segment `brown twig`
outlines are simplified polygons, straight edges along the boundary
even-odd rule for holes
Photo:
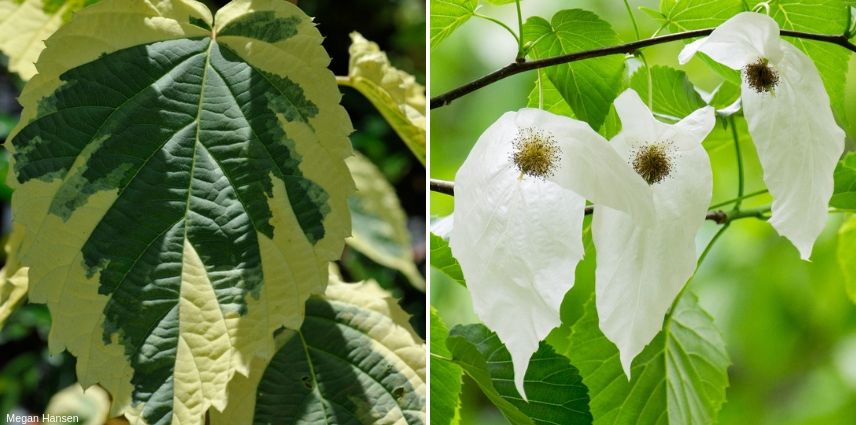
[[[641,48],[668,42],[709,35],[714,29],[710,28],[676,33],[649,38],[619,45],[573,53],[531,61],[516,61],[500,69],[440,95],[431,98],[430,108],[433,109],[448,105],[454,100],[479,89],[513,75],[527,71],[576,61],[617,54],[624,54],[631,53]],[[850,42],[845,35],[833,35],[809,33],[787,30],[781,30],[780,35],[835,44],[856,53],[856,45]]]

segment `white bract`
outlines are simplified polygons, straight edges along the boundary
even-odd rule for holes
[[[607,143],[585,123],[537,109],[524,109],[505,114],[482,134],[456,175],[454,224],[450,236],[450,246],[461,267],[473,300],[475,312],[486,325],[496,332],[512,356],[516,387],[525,399],[523,383],[529,360],[547,334],[560,323],[559,308],[566,293],[573,286],[575,268],[583,255],[582,224],[586,199],[623,211],[640,220],[653,220],[653,203],[647,185]]]
[[[773,198],[771,225],[795,245],[803,259],[809,259],[814,242],[822,230],[827,218],[827,208],[833,189],[833,170],[843,151],[845,134],[835,122],[827,94],[814,63],[801,51],[779,37],[779,25],[771,18],[762,14],[746,12],[734,16],[713,31],[711,35],[687,45],[680,54],[679,60],[683,65],[698,51],[733,69],[742,71],[742,100],[744,113],[764,171],[764,179]]]
[[[661,329],[664,315],[683,286],[694,272],[696,264],[695,235],[705,219],[712,192],[712,174],[710,162],[702,143],[715,124],[714,110],[710,107],[700,108],[673,126],[657,121],[635,91],[627,90],[616,99],[614,104],[622,125],[621,131],[609,144],[624,159],[650,184],[643,189],[652,194],[656,213],[654,223],[641,223],[607,205],[596,204],[592,224],[592,233],[597,253],[596,288],[596,302],[601,331],[618,347],[622,366],[629,380],[631,362]]]

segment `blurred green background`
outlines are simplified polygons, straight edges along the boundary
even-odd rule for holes
[[[347,75],[349,34],[356,30],[386,51],[393,65],[416,76],[417,81],[425,84],[425,24],[426,2],[422,0],[307,0],[298,2],[305,12],[313,16],[325,38],[324,45],[332,57],[331,68],[336,75]],[[74,358],[67,353],[53,357],[47,354],[47,337],[50,326],[50,317],[45,305],[26,304],[13,314],[0,331],[0,420],[5,422],[6,414],[15,408],[19,414],[34,412],[41,415],[52,395],[76,381],[74,374]],[[351,137],[353,145],[376,165],[395,188],[408,219],[416,261],[424,272],[425,250],[425,170],[367,100],[355,90],[343,88],[343,104],[348,111],[357,130]],[[421,335],[425,336],[425,294],[413,288],[400,273],[378,265],[354,250],[347,248],[339,265],[346,280],[351,281],[373,278],[399,298],[403,307],[413,316],[411,322]],[[4,142],[8,132],[16,123],[21,109],[16,100],[24,83],[6,70],[4,58],[0,54],[0,141]],[[10,227],[9,198],[8,188],[0,183],[0,208],[2,215],[0,231],[5,239]],[[228,0],[205,0],[213,10],[225,4]],[[0,175],[5,176],[6,160],[0,162]]]
[[[823,425],[856,424],[856,306],[847,298],[836,256],[836,230],[845,217],[832,214],[826,230],[815,247],[811,262],[800,261],[796,250],[767,224],[757,220],[742,220],[734,223],[716,245],[690,285],[723,334],[733,365],[729,368],[730,386],[718,423],[724,424],[787,425]],[[504,112],[526,106],[527,97],[534,84],[535,74],[531,72],[513,76],[454,101],[451,105],[431,111],[431,177],[450,181],[480,134]],[[431,51],[431,94],[435,96],[510,63],[516,54],[516,43],[504,29],[484,20],[472,19]],[[623,1],[563,0],[523,0],[523,15],[550,18],[558,9],[581,8],[593,11],[610,23],[625,42],[636,38]],[[737,185],[733,146],[728,132],[719,125],[706,142],[714,170],[714,203],[735,197]],[[440,273],[431,272],[431,301],[448,325],[477,322],[466,290]],[[696,85],[708,91],[723,80],[697,60],[684,67],[677,66],[677,55],[684,44],[675,42],[644,49],[650,65],[661,64],[685,70]],[[465,378],[462,417],[462,424],[494,425],[507,423],[472,382]],[[579,266],[576,286],[564,300],[563,319],[577,318],[592,286],[592,255]],[[853,150],[856,133],[856,62],[851,57],[846,95],[848,122],[842,124],[848,134],[848,150]],[[760,166],[748,135],[741,138],[747,174],[746,193],[764,188]],[[649,37],[659,25],[637,7],[658,8],[658,0],[630,1],[643,37]],[[517,29],[515,5],[484,6],[479,12],[497,18]],[[431,217],[446,216],[453,210],[453,197],[431,193]],[[718,227],[711,222],[705,223],[697,242],[700,251]],[[743,203],[746,208],[769,205],[770,199],[766,194]]]

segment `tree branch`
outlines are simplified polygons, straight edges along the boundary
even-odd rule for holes
[[[576,61],[617,54],[624,54],[631,53],[641,48],[664,43],[691,38],[706,36],[712,32],[714,28],[675,33],[641,40],[619,45],[568,54],[531,61],[514,62],[496,71],[486,75],[471,82],[442,94],[431,98],[430,108],[435,109],[450,104],[453,100],[510,76],[527,71]],[[833,35],[809,33],[787,30],[781,30],[780,35],[785,36],[824,42],[835,44],[856,53],[856,45],[850,42],[845,35]]]
[[[709,211],[706,215],[706,220],[713,221],[718,224],[726,224],[738,219],[751,218],[755,218],[764,219],[764,214],[770,211],[770,207],[761,207],[761,208],[746,210],[734,210],[730,212],[726,212],[720,209]],[[430,190],[438,193],[442,193],[447,195],[454,196],[454,184],[453,182],[436,179],[430,179]],[[586,206],[584,214],[589,215],[593,213],[593,206]]]

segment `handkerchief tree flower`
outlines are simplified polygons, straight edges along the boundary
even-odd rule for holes
[[[843,151],[845,134],[835,121],[828,96],[816,67],[808,56],[790,43],[779,38],[779,25],[767,15],[751,12],[744,12],[733,17],[713,31],[710,36],[691,43],[682,50],[679,57],[682,64],[687,62],[698,52],[704,53],[714,60],[733,69],[741,71],[742,80],[741,95],[743,112],[764,170],[764,179],[773,198],[771,225],[796,246],[803,260],[809,260],[814,243],[827,221],[827,209],[834,185],[832,173]]]
[[[514,365],[514,378],[518,391],[525,397],[523,380],[531,356],[538,348],[539,342],[560,323],[559,309],[565,294],[573,286],[575,266],[583,258],[582,227],[586,199],[613,208],[639,220],[650,222],[653,218],[653,203],[646,182],[586,123],[536,109],[524,109],[504,114],[484,132],[457,173],[454,224],[450,237],[452,252],[461,264],[479,318],[496,332],[511,354]]]
[[[727,340],[744,354],[733,361],[746,374],[746,352],[763,362],[773,351],[746,329],[772,329],[771,309],[754,303],[778,301],[755,291],[774,286],[809,308],[832,302],[790,293],[830,282],[805,282],[808,268],[829,266],[819,242],[813,265],[794,260],[809,258],[830,213],[856,213],[856,153],[842,158],[844,138],[843,105],[847,55],[856,51],[856,19],[845,0],[808,2],[712,0],[704,2],[662,1],[659,10],[645,10],[663,26],[646,39],[635,21],[630,0],[624,0],[637,40],[624,43],[609,23],[588,10],[562,9],[549,18],[522,15],[527,3],[518,1],[432,0],[431,40],[438,45],[472,17],[497,24],[518,43],[506,66],[431,98],[432,171],[455,181],[431,180],[431,190],[455,197],[453,206],[440,196],[431,211],[446,218],[437,221],[431,235],[432,297],[431,325],[432,425],[456,423],[476,388],[512,423],[715,424],[729,392],[736,401],[721,421],[755,417],[734,412],[754,404],[739,396],[759,389],[745,379],[729,383]],[[517,112],[497,113],[496,97],[473,96],[453,109],[438,109],[508,77],[525,73],[530,77],[530,96],[515,103],[513,89],[501,92],[502,102]],[[851,252],[856,243],[856,217],[839,229],[838,255],[851,296],[856,301],[856,275]],[[432,73],[453,70],[431,86],[438,87],[474,62],[438,50]],[[479,323],[461,324],[461,294],[443,285],[464,284]],[[786,345],[780,364],[789,364],[817,354],[798,346],[788,333]],[[516,5],[518,30],[494,17],[490,8],[507,3]],[[647,57],[649,46],[682,41],[688,43],[680,55]],[[473,129],[487,114],[490,122],[463,160]],[[678,70],[697,53],[706,54],[705,63]],[[731,225],[743,218],[763,222],[758,228]],[[829,414],[830,422],[846,423],[853,414]],[[802,315],[788,315],[791,332]],[[723,239],[728,249],[712,250]],[[782,258],[781,251],[792,252],[794,259]],[[723,336],[716,326],[724,323],[728,328]],[[753,6],[768,15],[745,11]],[[715,317],[704,310],[715,305]],[[501,42],[489,47],[501,52]]]
[[[656,120],[635,91],[627,90],[616,99],[615,108],[622,124],[622,131],[611,140],[610,146],[631,164],[633,168],[649,185],[656,211],[654,223],[643,223],[606,205],[597,204],[594,209],[592,233],[597,252],[596,299],[601,331],[619,348],[622,367],[629,379],[631,362],[661,329],[664,315],[683,286],[694,272],[696,264],[695,236],[704,221],[712,190],[712,173],[709,158],[701,143],[712,129],[715,122],[713,107],[703,107],[672,126]]]

